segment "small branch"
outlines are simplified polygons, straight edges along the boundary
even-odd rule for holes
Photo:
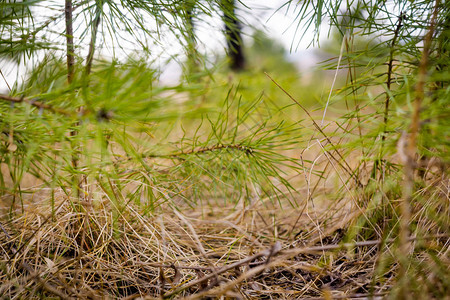
[[[68,71],[67,74],[67,78],[69,85],[73,82],[74,76],[74,68],[75,62],[74,53],[73,26],[73,18],[72,14],[73,10],[72,4],[72,0],[65,0],[65,10],[66,32],[67,54],[67,67]],[[72,158],[71,160],[73,169],[78,170],[78,162],[79,158],[76,152],[76,147],[72,144]],[[75,188],[75,195],[79,200],[80,196],[79,189],[81,181],[80,182],[79,177],[77,174],[73,174],[73,184]],[[70,133],[70,137],[74,137],[79,133],[75,127]],[[74,126],[76,127],[80,124],[77,121]]]
[[[429,53],[430,51],[432,39],[434,32],[438,10],[440,0],[436,0],[433,14],[430,25],[429,30],[425,38],[423,51],[419,67],[418,81],[416,87],[415,91],[416,95],[415,98],[414,109],[410,131],[410,138],[407,149],[411,159],[414,157],[416,149],[416,138],[419,131],[420,121],[420,113],[421,103],[424,98],[424,89],[426,81],[427,74]]]
[[[71,84],[73,80],[74,76],[74,66],[75,62],[74,55],[75,51],[74,51],[73,28],[73,18],[72,14],[73,10],[72,4],[72,0],[65,0],[65,10],[66,32],[67,54],[67,66],[68,70],[67,79],[69,84]]]
[[[63,109],[57,108],[45,103],[38,101],[34,99],[22,98],[14,97],[0,94],[0,99],[8,101],[14,103],[26,103],[37,108],[42,109],[48,110],[52,112],[68,116],[76,116],[76,114],[65,110]]]
[[[332,299],[356,299],[360,298],[367,299],[383,299],[383,296],[387,296],[390,292],[388,291],[384,291],[386,292],[382,292],[366,293],[367,294],[359,293],[355,294],[339,295],[332,295]],[[328,298],[320,297],[313,297],[311,298],[306,298],[309,300],[323,300]]]
[[[254,255],[248,257],[229,265],[222,268],[203,277],[196,280],[190,282],[183,286],[176,289],[169,293],[163,295],[164,298],[169,298],[179,293],[188,288],[203,282],[235,268],[246,264],[258,258],[265,256],[269,257],[273,257],[277,252],[281,250],[281,246],[278,242],[269,248],[262,251]],[[254,268],[259,270],[260,269],[264,270],[266,268],[266,264],[265,266]]]
[[[199,54],[197,48],[197,44],[195,32],[195,25],[194,21],[195,13],[195,3],[191,1],[184,1],[183,10],[182,14],[185,27],[185,32],[182,33],[185,39],[186,45],[186,52],[187,60],[185,70],[187,79],[190,75],[198,71],[199,63]]]
[[[330,90],[327,101],[325,106],[324,111],[321,122],[321,126],[322,128],[325,118],[326,114],[331,98],[334,87],[334,86],[336,82],[340,67],[342,58],[343,56],[344,47],[347,43],[347,35],[346,33],[343,37],[343,39],[341,45],[340,53],[338,58],[338,62],[337,64],[335,73]],[[351,68],[350,71],[351,73]]]
[[[402,255],[407,256],[410,251],[409,243],[407,238],[409,234],[409,226],[411,217],[410,204],[413,198],[414,188],[414,173],[416,165],[415,161],[417,137],[420,125],[420,114],[421,104],[424,98],[424,91],[427,75],[429,53],[435,28],[436,19],[438,14],[439,0],[436,0],[433,13],[429,27],[429,29],[425,37],[422,55],[419,67],[418,80],[416,85],[415,94],[414,109],[410,127],[408,140],[405,146],[404,172],[405,176],[403,188],[403,198],[400,204],[401,213],[400,226],[400,245],[399,250]],[[401,268],[401,273],[405,273],[408,267],[406,262],[402,259],[400,260]]]
[[[210,267],[192,266],[179,265],[169,264],[151,263],[146,264],[151,267],[158,268],[163,268],[172,269],[176,268],[177,269],[196,270],[206,271],[210,271],[213,269]]]
[[[41,278],[38,272],[34,272],[32,268],[30,267],[28,263],[24,262],[21,264],[22,268],[29,272],[31,274],[32,278],[36,283],[36,284],[41,285],[44,290],[52,294],[57,296],[61,299],[73,299],[52,285]]]
[[[23,38],[23,40],[25,40],[33,37],[37,35],[38,31],[39,32],[50,25],[53,22],[66,15],[65,13],[66,9],[57,10],[64,13],[56,16],[52,16],[40,26]],[[83,2],[80,3],[72,7],[72,12],[76,9],[83,5]]]
[[[167,155],[167,156],[172,157],[177,157],[185,155],[196,154],[200,154],[202,153],[225,149],[233,149],[237,150],[242,151],[248,154],[252,154],[254,151],[251,147],[243,146],[245,145],[235,144],[217,144],[219,145],[215,145],[208,147],[204,147],[196,149],[189,150],[184,152],[182,151],[180,152]]]
[[[291,249],[283,250],[276,244],[270,248],[263,251],[250,257],[243,259],[219,270],[215,274],[219,274],[245,264],[257,258],[264,256],[269,257],[273,257],[276,255],[275,259],[253,268],[242,274],[237,278],[226,283],[218,286],[211,290],[206,290],[188,297],[185,299],[202,299],[209,295],[214,295],[215,298],[223,294],[228,290],[234,287],[245,280],[258,275],[261,272],[269,268],[280,267],[289,268],[291,264],[288,260],[293,258],[301,254],[323,254],[323,251],[330,251],[358,247],[376,246],[387,243],[393,243],[396,239],[389,239],[385,241],[379,240],[372,240],[360,242],[340,244],[334,244],[319,246],[295,248]],[[213,273],[189,283],[186,285],[177,289],[170,293],[164,295],[164,299],[175,295],[180,292],[209,278],[213,277]],[[434,235],[420,238],[424,240],[432,238],[439,238],[448,237],[448,235]],[[412,236],[413,237],[408,237],[408,241],[419,240],[419,238]]]
[[[99,23],[100,25],[103,2],[102,0],[100,4],[97,0],[96,2],[95,17],[92,24],[91,37],[88,53],[86,60],[86,64],[84,74],[84,82],[83,86],[86,90],[88,88],[89,80],[89,76],[91,72],[92,65],[95,51],[95,46],[98,30]],[[80,198],[80,191],[85,190],[85,185],[82,180],[78,178],[74,178],[74,184],[76,180],[77,186],[77,190],[76,192],[77,198]],[[75,152],[72,157],[72,164],[75,170],[78,164],[79,156],[78,158]],[[78,134],[77,130],[74,130],[71,132],[71,136],[74,136]],[[91,108],[86,98],[85,104],[89,108]],[[84,111],[84,107],[80,107],[80,111]],[[79,122],[75,124],[78,126]],[[84,230],[83,235],[84,237]]]
[[[337,151],[334,145],[330,139],[321,128],[313,118],[305,107],[302,105],[291,95],[280,85],[269,75],[265,71],[265,75],[282,91],[296,104],[306,113],[309,118],[313,123],[313,124],[320,133],[324,136],[327,141],[333,148],[336,153],[346,166],[343,166],[341,162],[337,159],[330,153],[330,156],[348,173],[350,177],[354,179],[359,186],[362,186],[361,182],[351,170],[353,170],[351,168],[346,161],[342,156],[339,151]]]
[[[397,26],[394,32],[394,36],[391,43],[390,48],[390,52],[388,64],[387,78],[386,83],[387,88],[385,100],[385,108],[383,120],[384,125],[383,126],[379,156],[375,163],[373,167],[372,173],[375,174],[378,167],[382,168],[381,162],[386,138],[387,130],[387,126],[389,114],[389,109],[391,93],[391,88],[393,68],[395,47],[399,34],[401,27],[403,26],[402,21],[406,18],[405,13],[401,12],[398,18]]]
[[[189,295],[191,296],[185,298],[186,300],[203,299],[207,299],[209,296],[214,295],[214,297],[218,298],[229,290],[234,288],[242,282],[258,275],[265,270],[279,266],[280,264],[284,264],[284,260],[280,259],[281,260],[276,260],[267,264],[262,265],[252,268],[248,271],[242,274],[237,278],[226,283],[227,284],[220,285],[212,289],[205,290],[201,292],[195,294]]]
[[[89,48],[88,55],[86,60],[85,75],[89,75],[91,72],[92,64],[95,51],[95,46],[98,30],[99,25],[101,20],[101,10],[100,6],[97,6],[96,12],[95,13],[96,15],[92,25],[91,41],[90,42]],[[97,5],[104,5],[102,4],[104,3],[99,4],[98,2]]]
[[[390,53],[388,65],[387,78],[386,85],[387,87],[385,103],[384,122],[384,127],[382,135],[382,148],[380,152],[382,152],[384,142],[386,138],[387,124],[389,113],[390,96],[392,76],[392,72],[394,59],[395,45],[399,35],[400,30],[402,26],[402,22],[405,18],[403,11],[398,18],[398,23],[396,28],[394,32],[394,36],[390,48]]]
[[[11,88],[1,69],[0,70],[0,74],[4,80],[10,92],[11,92],[12,89]]]
[[[381,240],[371,240],[359,242],[338,244],[331,244],[319,246],[306,247],[290,249],[282,251],[282,255],[289,255],[310,254],[321,253],[324,251],[330,251],[334,250],[347,249],[357,247],[377,246],[376,245],[395,243],[395,239],[391,238],[392,239],[386,239],[385,241]],[[437,235],[423,236],[425,237],[409,236],[405,239],[409,242],[419,240],[426,240],[440,238],[449,238],[449,234],[435,234]]]
[[[110,162],[103,162],[101,166],[107,166],[111,164],[115,166],[121,163],[132,161],[134,159],[139,159],[137,160],[146,159],[175,159],[180,161],[184,161],[186,159],[182,156],[190,155],[205,154],[203,153],[212,152],[217,150],[228,149],[233,149],[244,152],[248,155],[252,155],[255,150],[250,147],[238,144],[219,144],[208,147],[205,147],[194,149],[189,150],[185,152],[182,151],[180,152],[165,154],[144,154],[139,157],[130,157],[116,156],[117,160]],[[138,170],[128,169],[122,172],[122,174],[127,173],[132,173]],[[163,170],[159,172],[165,173],[165,171]]]
[[[190,300],[197,299],[203,299],[209,295],[213,295],[216,297],[222,295],[240,283],[259,274],[266,269],[283,266],[289,268],[290,264],[288,260],[300,254],[308,254],[321,253],[325,251],[335,250],[347,248],[379,245],[383,242],[380,240],[369,241],[341,244],[335,244],[320,246],[296,248],[276,252],[278,254],[277,258],[268,263],[253,268],[242,274],[237,278],[215,288],[211,290],[203,291],[186,298]],[[247,262],[249,258],[247,258],[229,266],[237,264],[244,260]],[[168,295],[166,296],[173,296],[175,291]],[[390,240],[387,242],[391,242],[394,240]],[[181,292],[183,289],[179,288]]]
[[[190,155],[203,154],[209,152],[226,149],[232,149],[244,152],[249,155],[253,154],[255,150],[250,147],[238,144],[219,144],[211,146],[192,149],[184,152],[182,151],[173,153],[165,154],[144,154],[139,158],[147,159],[154,158],[166,158],[183,160],[185,159],[181,156]],[[126,161],[131,161],[134,157],[128,157],[124,158],[120,157],[112,164],[117,164]]]

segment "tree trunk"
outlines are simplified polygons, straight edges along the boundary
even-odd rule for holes
[[[185,71],[188,79],[192,73],[198,71],[199,60],[198,62],[199,57],[197,51],[197,43],[195,34],[194,21],[194,16],[195,2],[188,1],[185,3],[183,15],[185,19],[186,25],[185,39],[187,44],[186,48],[187,60],[187,65]]]
[[[235,10],[235,0],[221,0],[221,6],[223,13],[223,20],[225,24],[225,31],[227,46],[227,54],[230,60],[230,66],[232,70],[239,71],[244,69],[245,65],[245,57],[243,51],[243,43],[241,35],[241,24],[236,15]]]
[[[66,29],[67,57],[67,69],[68,67],[67,77],[68,83],[71,84],[73,80],[74,74],[74,52],[73,29],[73,25],[72,12],[73,10],[72,5],[72,1],[70,0],[66,0],[65,3],[65,15]]]

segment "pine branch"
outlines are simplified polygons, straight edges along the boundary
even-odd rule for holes
[[[66,9],[60,9],[62,10],[57,10],[63,13],[61,14],[56,16],[52,16],[40,26],[33,31],[25,37],[22,39],[26,39],[31,38],[37,35],[37,33],[46,28],[53,22],[66,15]],[[72,7],[72,12],[84,4],[83,2],[80,3]]]
[[[219,144],[208,147],[204,147],[183,152],[183,151],[167,155],[166,157],[179,157],[185,155],[196,154],[200,154],[202,153],[225,149],[233,149],[237,150],[242,151],[248,154],[252,154],[254,150],[250,147],[238,144]]]
[[[0,94],[0,99],[8,101],[14,103],[26,103],[30,105],[38,108],[41,110],[45,109],[55,113],[73,117],[77,115],[77,114],[60,108],[54,107],[50,105],[37,100],[36,99],[20,98]]]
[[[185,160],[184,156],[203,154],[210,152],[227,149],[227,150],[232,149],[244,152],[247,154],[252,154],[255,150],[251,147],[239,144],[218,144],[213,146],[205,147],[201,147],[196,149],[192,149],[187,151],[182,151],[173,153],[163,154],[144,154],[139,158],[168,158],[181,160]],[[120,158],[112,163],[116,165],[123,162],[130,161],[134,158],[128,157],[126,158]]]
[[[75,49],[74,51],[73,28],[73,18],[72,14],[73,10],[72,4],[72,0],[65,0],[65,14],[66,28],[67,58],[67,66],[68,70],[67,79],[69,84],[71,84],[73,80],[74,74],[74,67],[75,61],[74,57]]]
[[[387,77],[386,84],[387,88],[385,102],[385,108],[383,120],[384,124],[381,140],[382,140],[380,152],[381,156],[383,151],[386,137],[389,112],[390,98],[393,68],[394,56],[396,42],[398,38],[400,30],[403,26],[402,21],[406,18],[405,13],[401,12],[398,18],[398,23],[396,28],[394,32],[394,36],[391,43],[390,48],[390,53],[388,65]]]
[[[335,152],[339,157],[342,161],[341,163],[341,161],[336,158],[330,153],[329,154],[340,166],[341,168],[347,172],[350,177],[354,179],[356,183],[360,186],[362,186],[362,184],[359,179],[360,178],[356,177],[355,173],[351,171],[352,169],[351,168],[346,161],[335,147],[331,140],[328,136],[321,128],[313,118],[306,108],[302,105],[292,96],[280,85],[269,75],[265,72],[266,76],[281,90],[296,104],[307,114],[309,118],[313,123],[314,127],[322,134],[327,141],[333,148]],[[342,165],[342,162],[343,162],[346,166]]]
[[[390,53],[388,65],[387,80],[386,82],[387,88],[385,103],[384,122],[384,128],[382,137],[382,141],[386,140],[385,139],[386,130],[389,112],[390,96],[389,94],[391,90],[392,76],[392,72],[394,59],[394,55],[396,42],[398,38],[400,30],[403,27],[402,22],[405,18],[405,16],[403,12],[401,12],[399,17],[398,18],[398,23],[394,33],[394,36],[392,42],[390,46]]]
[[[96,15],[92,25],[92,27],[91,42],[90,40],[88,55],[86,60],[85,75],[89,75],[91,72],[92,64],[95,51],[95,46],[98,30],[99,25],[101,20],[101,11],[100,6],[97,6],[96,12],[95,13]],[[99,4],[102,6],[103,4],[104,3]]]
[[[405,259],[410,251],[410,245],[408,239],[410,228],[409,229],[411,217],[410,203],[413,199],[414,187],[414,173],[416,166],[415,160],[416,150],[417,136],[419,132],[420,122],[420,116],[421,104],[424,98],[424,92],[427,76],[429,55],[437,17],[440,1],[436,0],[433,13],[428,31],[425,37],[423,50],[419,68],[418,81],[416,85],[414,107],[409,133],[405,147],[404,172],[405,175],[403,191],[403,198],[400,204],[401,213],[400,226],[400,253],[405,256],[400,260],[401,268],[401,274],[405,274],[408,267],[408,263]]]

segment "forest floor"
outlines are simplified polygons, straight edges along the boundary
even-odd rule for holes
[[[390,272],[377,276],[375,267],[379,254],[380,240],[370,240],[348,244],[342,243],[345,226],[354,216],[341,214],[332,219],[309,205],[296,208],[262,199],[246,204],[212,200],[196,208],[164,206],[154,215],[142,216],[135,204],[128,204],[127,209],[115,217],[111,212],[110,202],[84,204],[82,209],[73,206],[61,192],[52,215],[49,201],[36,201],[24,207],[24,211],[7,223],[2,222],[1,249],[1,277],[0,294],[7,298],[71,298],[86,299],[112,298],[135,299],[171,298],[202,299],[209,297],[236,299],[282,299],[303,298],[316,299],[378,298],[387,294],[395,279],[396,265],[392,265]]]

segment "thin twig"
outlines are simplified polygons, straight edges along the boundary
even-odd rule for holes
[[[398,23],[396,28],[394,32],[394,36],[390,48],[390,53],[388,65],[387,77],[386,84],[387,88],[385,101],[384,122],[384,128],[382,134],[382,140],[381,153],[383,149],[383,144],[386,138],[387,125],[389,113],[390,96],[392,79],[392,73],[394,58],[395,49],[395,45],[399,35],[400,30],[402,26],[402,21],[404,20],[405,16],[403,12],[401,12],[398,18]]]
[[[72,4],[72,0],[65,0],[65,10],[66,32],[67,54],[67,78],[69,85],[72,84],[74,77],[74,70],[75,60],[74,56],[75,52],[74,48],[73,31],[73,18],[72,14],[73,10]],[[74,174],[72,179],[75,189],[74,193],[75,193],[76,198],[80,199],[80,186],[81,182],[78,175]],[[73,169],[76,170],[78,169],[78,165],[79,157],[77,156],[76,149],[74,145],[72,145],[72,158],[71,160]],[[70,137],[74,137],[78,134],[78,130],[75,127],[70,133]],[[77,122],[73,125],[76,127],[80,124]]]
[[[0,68],[0,73],[6,84],[10,92],[12,91],[12,90],[8,82],[3,73],[1,69]]]
[[[383,120],[383,129],[381,137],[381,144],[379,154],[379,158],[375,162],[372,173],[376,175],[376,170],[379,166],[381,171],[382,169],[381,162],[381,158],[383,154],[384,148],[387,132],[387,126],[389,115],[389,108],[391,96],[391,89],[393,68],[395,48],[396,42],[398,38],[400,30],[402,27],[402,21],[406,18],[402,11],[398,17],[397,26],[394,32],[394,36],[391,43],[390,48],[390,53],[389,58],[387,75],[386,84],[387,89],[385,93],[386,94],[385,101],[385,108]]]
[[[214,297],[218,297],[245,280],[255,276],[266,269],[281,266],[286,266],[287,260],[292,258],[300,254],[312,254],[319,253],[323,251],[328,251],[348,248],[381,245],[383,242],[382,240],[370,240],[372,241],[367,241],[351,243],[325,245],[321,246],[305,247],[291,249],[280,251],[276,253],[278,257],[270,262],[253,268],[242,274],[236,279],[219,286],[213,289],[198,293],[186,298],[191,300],[196,299],[202,299],[209,295],[214,295]],[[243,264],[242,261],[249,262],[249,258],[254,259],[256,258],[253,256],[235,263],[226,268],[228,270],[237,265],[238,266]],[[448,237],[448,235],[434,235],[421,238],[422,239],[426,239],[440,237]],[[176,291],[180,292],[185,289],[183,286],[182,288],[164,296],[164,297],[174,296]],[[416,240],[420,239],[414,236],[408,238],[408,241]],[[391,243],[395,241],[394,239],[388,239],[383,243]],[[267,255],[267,250],[255,255],[259,255],[258,257],[263,256],[259,254]],[[197,284],[205,278],[201,278],[194,283]],[[187,288],[195,284],[189,284],[190,285],[185,287]],[[221,271],[225,269],[220,269],[220,273]],[[209,278],[212,276],[208,274]]]
[[[36,36],[38,32],[49,26],[51,23],[64,16],[65,16],[66,9],[57,10],[63,13],[61,14],[56,16],[52,16],[40,26],[33,31],[28,34],[27,36],[23,37],[23,39],[27,39]],[[85,4],[85,1],[83,1],[74,6],[72,6],[72,12],[76,9]]]
[[[342,57],[343,56],[344,46],[346,43],[347,38],[347,34],[345,34],[342,41],[340,52],[337,65],[335,74],[333,80],[328,97],[327,102],[325,106],[324,111],[321,122],[321,126],[323,126],[327,110],[332,94],[334,86],[336,81],[340,66]]]
[[[362,185],[359,179],[355,175],[355,174],[351,172],[351,168],[334,145],[330,139],[325,133],[322,129],[313,118],[306,108],[302,105],[291,95],[267,73],[265,71],[265,75],[282,91],[295,103],[307,114],[309,118],[313,123],[313,124],[320,133],[324,136],[327,141],[332,147],[337,154],[346,166],[343,166],[341,162],[333,156],[334,155],[329,154],[347,173],[356,181],[358,185]]]
[[[73,10],[72,4],[72,0],[66,0],[65,3],[65,10],[66,32],[67,54],[67,63],[68,73],[67,75],[68,83],[71,84],[73,80],[74,76],[74,66],[75,62],[74,55],[75,51],[74,51],[73,28],[73,18],[72,14]]]
[[[420,125],[420,114],[421,104],[424,98],[424,90],[427,77],[428,63],[429,54],[431,46],[440,1],[436,0],[433,13],[429,27],[429,29],[425,37],[423,51],[419,67],[418,80],[416,85],[414,107],[409,133],[409,137],[405,149],[404,173],[405,175],[403,191],[403,198],[400,204],[401,211],[400,228],[400,245],[399,249],[401,254],[406,256],[410,252],[409,245],[407,238],[409,234],[409,226],[411,217],[410,206],[410,202],[412,201],[414,190],[414,173],[416,165],[415,161],[416,149],[416,141]],[[405,273],[407,268],[406,261],[401,260],[401,272]]]
[[[332,295],[332,299],[356,299],[360,298],[367,299],[374,299],[374,297],[381,297],[385,296],[389,294],[389,290],[385,292],[366,293],[364,294],[360,293],[356,294],[340,295]],[[313,297],[309,298],[303,298],[306,300],[326,300],[329,298],[323,297]]]
[[[192,281],[185,285],[176,289],[169,293],[164,294],[164,298],[169,298],[183,291],[190,287],[194,286],[218,275],[226,272],[235,268],[246,264],[258,258],[265,256],[273,256],[277,253],[273,253],[274,246],[271,247],[251,256],[245,258],[241,260],[217,270],[214,272],[196,280]],[[265,267],[262,268],[265,269]]]
[[[37,284],[42,286],[42,288],[48,292],[57,296],[62,299],[73,299],[58,289],[41,278],[38,272],[34,272],[28,263],[24,262],[21,264],[23,268],[33,276],[31,277]]]
[[[241,151],[249,155],[257,151],[254,148],[239,144],[217,144],[207,147],[202,147],[194,149],[172,153],[164,154],[153,153],[149,154],[144,154],[138,158],[141,159],[150,159],[165,158],[169,159],[186,160],[182,156],[191,155],[195,155],[222,150],[236,150]],[[133,157],[121,157],[123,156],[117,157],[117,161],[111,162],[115,165],[128,161],[132,161]],[[109,162],[105,162],[104,165],[109,164]],[[129,172],[128,170],[125,172]]]
[[[238,144],[219,144],[208,147],[205,147],[184,151],[179,152],[167,155],[168,156],[173,157],[177,157],[185,155],[196,154],[200,154],[202,153],[225,149],[233,149],[245,152],[245,153],[250,154],[254,152],[254,149],[250,147],[244,145]]]
[[[0,94],[0,99],[8,101],[14,103],[26,103],[37,108],[42,109],[48,110],[52,112],[68,116],[75,116],[78,114],[62,109],[58,108],[37,100],[36,99],[22,98],[14,97],[6,95]]]
[[[92,27],[91,39],[89,47],[88,55],[86,60],[85,75],[89,75],[91,72],[92,64],[95,51],[95,46],[98,30],[99,25],[101,20],[102,10],[101,12],[101,7],[104,3],[98,4],[97,2],[97,6],[95,14],[95,18],[93,22]]]

